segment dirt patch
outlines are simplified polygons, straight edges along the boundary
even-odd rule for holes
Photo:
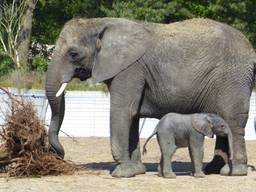
[[[65,149],[66,155],[65,159],[74,161],[75,163],[91,170],[90,172],[81,170],[72,175],[66,176],[50,176],[38,178],[24,178],[20,179],[10,178],[6,179],[4,173],[0,179],[0,192],[32,191],[49,192],[78,192],[82,191],[97,192],[121,192],[152,191],[185,191],[197,192],[204,191],[231,191],[252,192],[256,191],[256,172],[249,167],[248,176],[238,177],[226,177],[218,175],[210,175],[200,179],[190,176],[191,166],[187,148],[177,150],[173,160],[173,168],[177,175],[177,179],[164,179],[157,176],[157,166],[160,155],[158,145],[155,138],[147,146],[148,152],[142,159],[145,164],[148,173],[131,178],[123,179],[112,178],[109,172],[114,169],[115,165],[111,156],[109,138],[99,138],[91,137],[89,138],[60,138]],[[256,166],[256,141],[247,141],[248,164],[252,166]],[[205,152],[204,161],[205,163],[211,160],[213,152],[215,140],[210,139],[206,139],[205,146]],[[144,138],[141,143],[144,143]]]

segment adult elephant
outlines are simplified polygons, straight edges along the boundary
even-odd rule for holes
[[[233,160],[232,175],[247,175],[247,157],[244,136],[248,114],[250,97],[254,83],[254,76],[256,60],[256,55],[249,41],[238,31],[230,26],[207,19],[193,19],[166,25],[119,18],[99,18],[95,19],[74,19],[66,23],[57,41],[51,64],[48,68],[46,80],[46,93],[51,107],[52,113],[49,131],[49,141],[52,147],[60,156],[64,158],[64,151],[58,139],[58,134],[64,117],[65,103],[63,92],[67,83],[73,78],[79,78],[85,80],[91,77],[95,82],[106,82],[111,98],[110,112],[111,142],[112,157],[119,163],[111,174],[116,177],[129,177],[146,172],[142,163],[139,144],[139,117],[145,117],[160,118],[167,113],[171,112],[182,113],[193,113],[198,112],[217,113],[227,121],[232,130],[234,155]],[[227,139],[217,137],[214,160],[205,168],[209,172],[220,171],[227,176],[230,170],[227,166],[223,166],[229,150]]]

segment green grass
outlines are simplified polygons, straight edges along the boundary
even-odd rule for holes
[[[69,84],[68,82],[67,90],[77,90],[94,91],[99,91],[108,92],[107,86],[105,84],[101,83],[96,85],[88,84],[87,82],[83,82],[77,79],[73,79]]]
[[[34,71],[29,71],[22,69],[18,70],[15,70],[5,75],[1,76],[0,77],[0,87],[11,87],[31,89],[45,89],[45,73]],[[86,82],[82,82],[77,79],[73,79],[69,84],[68,83],[67,90],[73,90],[94,91],[102,91],[107,92],[107,88],[105,84],[101,84],[93,85],[89,84]]]

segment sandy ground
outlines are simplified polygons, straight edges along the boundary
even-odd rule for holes
[[[195,178],[190,176],[191,166],[187,148],[177,150],[174,159],[173,168],[177,175],[177,179],[165,179],[157,176],[157,165],[159,161],[160,154],[156,140],[152,139],[147,148],[149,153],[142,157],[147,169],[148,173],[131,178],[126,178],[120,179],[111,177],[110,172],[115,166],[111,156],[109,138],[99,138],[91,137],[89,138],[76,138],[73,140],[70,138],[62,138],[61,140],[66,151],[66,159],[71,160],[78,164],[91,170],[83,170],[79,171],[73,175],[65,176],[52,176],[37,178],[7,178],[4,174],[0,175],[0,192],[68,192],[85,191],[92,192],[130,192],[145,191],[149,192],[154,191],[180,191],[178,192],[187,191],[193,192],[208,191],[222,191],[256,192],[256,172],[248,167],[248,176],[238,177],[226,177],[218,175],[210,175],[203,178]],[[256,141],[247,141],[248,164],[256,167]],[[204,161],[205,163],[211,160],[215,141],[210,139],[206,139],[205,146],[205,154]],[[141,143],[144,143],[144,138]]]

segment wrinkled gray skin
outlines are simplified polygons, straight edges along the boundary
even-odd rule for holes
[[[206,19],[194,19],[166,25],[162,24],[157,24],[118,18],[100,18],[96,19],[74,19],[66,23],[57,41],[52,61],[48,68],[46,79],[46,94],[52,111],[52,115],[49,130],[49,142],[59,156],[64,157],[64,150],[58,139],[58,134],[63,120],[65,109],[64,92],[57,98],[56,94],[63,83],[68,83],[74,78],[85,80],[91,77],[96,82],[106,82],[111,96],[110,112],[111,146],[113,158],[119,163],[112,173],[113,177],[131,177],[145,172],[145,168],[142,163],[139,145],[139,117],[145,117],[160,118],[169,112],[184,113],[195,113],[199,112],[216,113],[223,117],[231,128],[234,140],[233,144],[234,154],[232,175],[247,175],[247,159],[244,136],[244,129],[248,116],[250,97],[254,83],[254,65],[256,61],[256,55],[250,43],[240,32],[227,25]],[[209,173],[219,171],[222,166],[222,174],[228,175],[230,169],[225,166],[224,160],[216,161],[216,156],[206,169]],[[217,137],[216,148],[228,154],[228,143],[226,138]]]
[[[230,149],[230,158],[231,160],[233,155],[232,138],[232,134],[230,129],[227,123],[219,116],[214,114],[198,113],[190,115],[185,115],[174,113],[169,113],[162,118],[157,125],[153,133],[149,137],[146,141],[143,147],[143,153],[147,152],[146,151],[146,145],[151,138],[156,134],[158,142],[161,152],[161,157],[159,170],[159,175],[168,178],[175,178],[176,176],[172,170],[170,166],[172,157],[175,152],[177,148],[184,147],[188,146],[191,159],[192,163],[192,172],[195,177],[204,177],[205,175],[202,171],[204,148],[204,135],[212,138],[214,134],[217,136],[224,137],[228,138]]]

